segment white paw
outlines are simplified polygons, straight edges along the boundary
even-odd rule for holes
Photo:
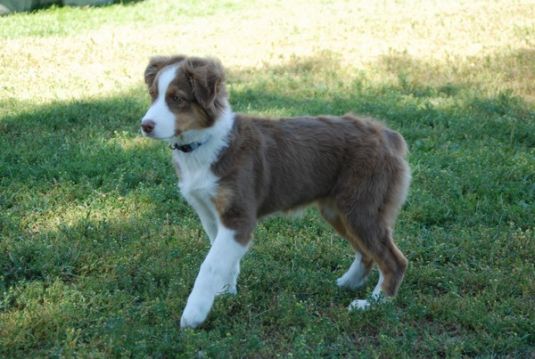
[[[211,308],[211,302],[203,302],[191,303],[188,299],[188,303],[185,308],[181,318],[180,324],[181,328],[195,328],[202,324],[205,320],[208,315]]]
[[[351,276],[346,274],[336,280],[337,285],[341,288],[348,288],[354,290],[359,288],[363,286],[366,282],[368,278],[368,276],[361,277]]]
[[[369,309],[371,305],[369,301],[367,300],[362,300],[359,299],[352,301],[348,307],[349,312],[350,311],[357,310],[365,310]]]
[[[195,328],[202,324],[206,318],[206,315],[200,311],[195,311],[189,310],[191,311],[185,311],[182,316],[180,322],[180,326],[182,329],[187,328]]]

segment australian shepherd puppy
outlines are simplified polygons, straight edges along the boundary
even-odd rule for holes
[[[341,117],[327,116],[288,118],[274,120],[251,117],[233,112],[228,101],[223,67],[217,59],[175,56],[152,58],[145,71],[145,79],[153,103],[140,122],[143,135],[168,142],[172,150],[172,156],[179,178],[179,189],[186,200],[196,211],[209,238],[211,247],[201,267],[181,318],[181,327],[196,327],[205,321],[216,296],[222,293],[235,293],[241,259],[248,250],[257,220],[265,215],[315,203],[325,219],[343,237],[348,240],[355,252],[355,258],[348,271],[337,280],[338,286],[356,289],[364,284],[374,263],[379,267],[379,280],[369,299],[378,300],[395,295],[407,269],[407,260],[393,242],[393,226],[399,210],[405,200],[410,180],[410,170],[405,158],[407,147],[401,135],[370,118],[347,115]],[[349,305],[349,309],[365,309],[371,305],[368,299],[356,299]]]

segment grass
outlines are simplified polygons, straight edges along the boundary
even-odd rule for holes
[[[195,2],[149,1],[98,8],[55,8],[0,18],[0,357],[274,357],[355,357],[424,357],[495,356],[530,357],[535,353],[535,64],[535,7],[529,2],[505,1],[403,2],[282,2]],[[349,247],[310,209],[299,219],[276,217],[259,223],[253,248],[243,260],[238,295],[219,298],[205,325],[198,330],[179,331],[177,322],[208,245],[196,216],[176,192],[176,178],[165,146],[139,137],[136,129],[149,101],[141,80],[148,56],[179,52],[219,56],[227,66],[231,101],[235,110],[269,116],[356,112],[378,116],[405,136],[411,148],[410,159],[414,178],[409,198],[396,227],[396,241],[411,263],[397,300],[368,311],[348,314],[345,307],[352,299],[368,294],[378,277],[356,293],[338,289],[334,282],[352,262]]]

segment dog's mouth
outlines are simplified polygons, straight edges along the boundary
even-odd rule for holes
[[[140,132],[142,136],[157,140],[169,141],[173,141],[176,137],[178,137],[183,134],[183,131],[181,130],[176,129],[174,132],[174,135],[166,137],[160,137],[156,136],[154,132],[148,132],[142,129],[140,129]]]
[[[179,134],[167,137],[158,137],[153,134],[155,133],[148,133],[142,130],[140,130],[142,136],[145,137],[149,138],[153,140],[165,141],[170,143],[174,141],[178,135]]]

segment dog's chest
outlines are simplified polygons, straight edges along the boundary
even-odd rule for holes
[[[194,173],[182,174],[178,184],[181,193],[186,199],[191,196],[199,197],[203,197],[210,198],[216,195],[218,184],[217,186],[218,178],[209,170],[204,171],[199,171]]]
[[[196,209],[197,203],[201,202],[206,206],[213,207],[212,200],[217,194],[218,182],[219,178],[214,174],[209,166],[200,166],[182,161],[175,157],[173,161],[179,173],[179,179],[178,186],[183,197]]]

